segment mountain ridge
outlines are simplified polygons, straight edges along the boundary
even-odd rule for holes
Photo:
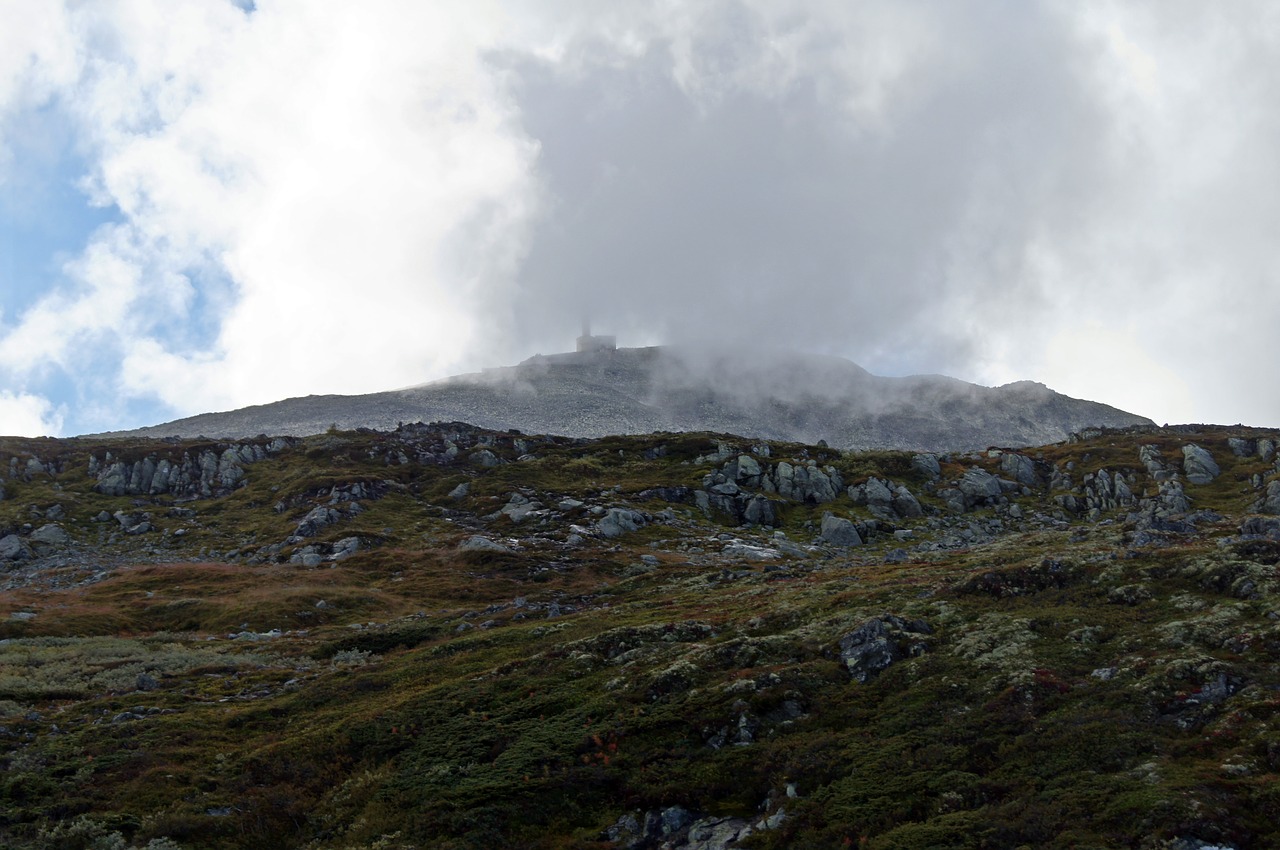
[[[941,375],[878,376],[843,358],[765,349],[742,351],[655,346],[533,356],[513,366],[497,367],[402,389],[352,396],[331,394],[300,397],[223,412],[200,414],[149,427],[87,436],[244,438],[260,434],[297,436],[362,427],[387,430],[411,421],[464,421],[487,428],[594,438],[618,434],[706,431],[815,443],[821,440],[842,449],[965,450],[993,445],[1022,446],[1054,443],[1083,428],[1153,425],[1151,420],[1101,403],[1071,398],[1034,381],[1019,381],[992,388]]]

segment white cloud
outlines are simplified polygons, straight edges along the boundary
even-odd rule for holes
[[[1280,247],[1269,230],[1280,215],[1280,115],[1270,105],[1280,76],[1278,15],[1265,3],[1232,7],[1114,3],[980,4],[748,0],[603,4],[566,0],[450,3],[262,1],[251,14],[224,0],[103,0],[91,4],[0,2],[0,19],[23,22],[0,32],[0,134],[39,104],[65,111],[93,168],[84,183],[98,203],[119,208],[121,222],[97,231],[43,299],[0,323],[0,368],[14,393],[37,393],[52,370],[78,385],[76,412],[95,411],[85,429],[142,424],[101,420],[112,399],[161,399],[178,415],[310,393],[362,392],[413,383],[566,344],[584,306],[629,342],[661,341],[670,334],[762,338],[844,354],[882,372],[939,371],[970,378],[1030,378],[1151,415],[1280,423],[1280,404],[1247,378],[1279,354],[1269,324],[1280,309]],[[1108,353],[1142,366],[1141,388],[1106,366]]]
[[[89,184],[98,202],[118,205],[125,223],[96,235],[61,287],[25,313],[0,341],[0,366],[28,374],[49,362],[66,366],[68,352],[89,334],[112,333],[124,359],[118,387],[131,395],[155,394],[181,412],[266,401],[288,394],[351,392],[418,382],[461,361],[478,316],[474,306],[499,302],[522,252],[521,224],[534,210],[536,144],[521,135],[499,83],[485,65],[482,51],[497,36],[495,14],[483,4],[453,7],[432,4],[263,2],[251,16],[221,2],[134,2],[76,5],[66,26],[91,58],[80,81],[62,91],[99,163]],[[212,347],[192,350],[174,346],[166,329],[189,322],[205,293],[194,290],[188,270],[212,266],[229,275],[233,292]]]
[[[57,436],[62,432],[63,412],[56,409],[49,400],[35,395],[24,393],[16,393],[0,390],[0,436]]]

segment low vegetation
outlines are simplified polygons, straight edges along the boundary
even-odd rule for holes
[[[1280,525],[1247,524],[1280,470],[1256,445],[1273,434],[1212,427],[1107,431],[1020,453],[1035,465],[1035,483],[1014,485],[1002,451],[940,456],[937,481],[906,452],[856,453],[706,434],[667,434],[588,441],[487,432],[455,424],[280,441],[207,495],[100,491],[105,455],[131,463],[228,449],[205,441],[0,440],[0,538],[12,538],[0,590],[0,845],[16,848],[402,850],[409,848],[840,848],[1260,848],[1280,846],[1280,576]],[[767,495],[777,512],[769,528],[699,502],[710,476],[744,455],[766,469],[780,462],[836,469],[848,489],[878,478],[908,487],[923,516],[892,516],[843,491],[822,504]],[[1159,513],[1160,476],[1139,461],[1139,446],[1155,445],[1178,481],[1184,444],[1206,448],[1221,467],[1212,483],[1184,486],[1190,510]],[[1131,503],[1090,512],[1084,478],[1105,469],[1130,481]],[[1005,479],[1001,492],[957,510],[948,490],[974,466]],[[827,511],[856,523],[865,545],[835,547],[819,533]]]

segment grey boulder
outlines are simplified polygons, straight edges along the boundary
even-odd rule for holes
[[[820,534],[821,539],[832,545],[843,547],[852,547],[861,546],[863,542],[855,526],[850,520],[827,513],[822,520]]]
[[[644,526],[646,521],[643,514],[636,511],[624,508],[610,508],[597,522],[597,531],[603,536],[610,539],[619,537],[626,533],[637,531]]]
[[[1194,484],[1201,485],[1210,483],[1222,472],[1209,452],[1196,444],[1188,444],[1183,447],[1184,463],[1184,471],[1188,481]]]
[[[62,527],[56,524],[46,524],[36,529],[29,535],[32,542],[53,546],[63,546],[71,543],[71,537]]]
[[[16,535],[11,534],[0,538],[0,561],[15,561],[30,557],[30,549],[22,539]]]

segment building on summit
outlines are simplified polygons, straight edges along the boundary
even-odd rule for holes
[[[590,331],[590,322],[584,319],[582,335],[577,338],[577,353],[611,352],[616,350],[616,336],[593,336]]]

